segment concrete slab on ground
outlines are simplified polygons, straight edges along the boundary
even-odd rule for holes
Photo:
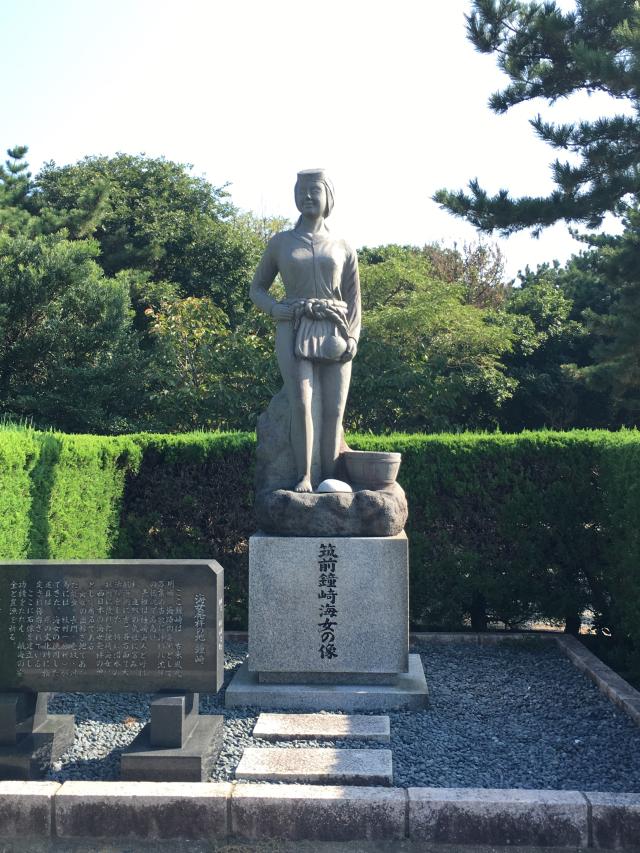
[[[390,786],[393,779],[391,750],[358,749],[296,748],[268,747],[264,748],[246,747],[235,774],[238,780],[334,785]]]
[[[388,716],[374,715],[324,714],[291,714],[261,713],[253,731],[253,736],[269,740],[296,740],[301,739],[324,740],[352,739],[390,742],[390,721]]]

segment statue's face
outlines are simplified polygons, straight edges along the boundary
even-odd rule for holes
[[[322,181],[303,181],[296,185],[295,199],[298,210],[304,215],[315,217],[324,216],[327,204],[327,195],[325,186]]]

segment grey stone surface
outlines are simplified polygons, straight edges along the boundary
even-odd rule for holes
[[[390,742],[390,723],[389,716],[333,714],[287,714],[261,713],[253,730],[253,736],[269,740],[294,740],[298,739],[335,740],[346,738],[354,740],[371,740],[383,742]]]
[[[48,693],[40,693],[31,697],[31,701],[23,699],[5,703],[5,711],[14,712],[5,715],[6,727],[4,733],[5,745],[0,745],[0,779],[12,780],[33,780],[42,779],[50,768],[73,744],[75,734],[74,717],[70,715],[47,715]],[[16,720],[13,740],[10,736],[9,716]]]
[[[188,693],[181,695],[158,695],[150,702],[150,723],[149,742],[152,747],[179,748],[183,746],[197,722],[199,713],[199,693]]]
[[[609,793],[587,792],[585,795],[589,802],[591,810],[591,817],[593,846],[598,849],[623,850],[629,852],[640,849],[640,793]]]
[[[179,689],[217,691],[223,682],[223,569],[217,562],[202,560],[107,560],[86,562],[60,561],[18,561],[0,563],[0,690],[115,692]],[[36,608],[42,611],[40,621],[33,619]]]
[[[256,674],[250,672],[246,663],[240,667],[226,690],[225,701],[226,708],[253,707],[269,710],[334,711],[371,711],[424,710],[428,704],[428,689],[420,656],[411,654],[409,658],[409,673],[398,675],[395,685],[308,685],[264,684],[259,682]]]
[[[182,747],[170,748],[154,747],[150,742],[151,724],[145,726],[132,743],[123,751],[120,762],[121,778],[128,781],[142,781],[205,782],[209,779],[213,768],[221,749],[223,737],[223,717],[219,715],[197,715],[187,738]]]
[[[303,673],[406,673],[408,665],[408,551],[406,535],[402,533],[394,537],[380,538],[327,537],[320,538],[275,536],[256,534],[250,538],[249,565],[249,667],[252,672]]]
[[[563,791],[504,789],[409,788],[409,836],[412,841],[453,844],[575,846],[587,846],[589,842],[587,801],[581,793],[574,791]]]
[[[247,840],[278,839],[298,841],[318,841],[385,840],[400,841],[405,835],[406,792],[398,789],[381,788],[299,785],[279,785],[240,783],[235,786],[231,806],[231,831],[234,837]]]
[[[395,685],[397,680],[397,673],[321,673],[295,672],[277,673],[261,672],[257,674],[260,683],[271,684],[343,684],[350,685],[354,684],[365,685],[377,684],[388,685]]]
[[[46,715],[46,709],[49,693],[29,693],[20,691],[12,693],[0,693],[0,745],[15,745],[23,735],[31,732],[44,718],[35,721],[38,716]],[[38,701],[41,707],[36,708]]]
[[[343,454],[342,459],[349,481],[357,488],[375,489],[374,490],[387,488],[395,483],[401,462],[401,454],[397,452],[352,450],[350,449]]]
[[[259,416],[256,427],[256,467],[255,480],[257,493],[274,491],[279,489],[292,490],[297,481],[297,470],[290,439],[291,421],[291,411],[286,391],[284,386],[271,400],[266,410]],[[320,434],[316,431],[313,438],[314,442],[312,457],[312,482],[317,484],[323,479],[320,467]],[[317,422],[320,416],[318,396],[312,398],[312,418]],[[341,434],[340,445],[341,452],[348,448]]]
[[[277,233],[269,242],[251,284],[250,297],[256,306],[276,321],[276,353],[287,403],[286,412],[280,423],[279,440],[290,444],[294,478],[273,487],[264,475],[261,462],[265,454],[260,447],[257,471],[257,489],[290,487],[300,492],[309,491],[323,479],[337,476],[336,465],[342,443],[342,420],[351,377],[351,362],[356,353],[361,323],[360,288],[356,253],[342,240],[333,237],[323,222],[333,207],[333,188],[324,170],[306,170],[298,174],[295,191],[296,204],[301,215],[294,229]],[[279,273],[287,297],[281,302],[276,301],[269,291]],[[263,429],[259,425],[258,444],[263,442]]]
[[[40,837],[50,837],[52,828],[54,794],[61,788],[59,783],[47,781],[0,781],[0,838],[2,843],[11,838]]]
[[[254,507],[257,526],[265,532],[291,536],[307,536],[332,535],[362,537],[382,537],[395,536],[403,530],[408,517],[408,508],[405,494],[401,486],[396,483],[383,490],[361,490],[353,492],[301,493],[283,489],[257,492]]]
[[[393,780],[392,751],[383,749],[285,748],[277,747],[247,747],[235,773],[237,780],[336,785],[366,785],[379,786],[391,785]]]
[[[133,782],[65,782],[56,794],[54,802],[56,833],[61,838],[130,838],[156,840],[171,838],[178,839],[211,839],[224,837],[227,833],[227,803],[233,786],[227,783],[155,783]]]

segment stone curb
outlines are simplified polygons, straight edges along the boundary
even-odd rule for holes
[[[410,840],[443,844],[524,845],[530,846],[587,847],[589,840],[589,816],[587,800],[580,792],[509,789],[486,789],[408,788]]]
[[[74,782],[0,782],[0,839],[28,838],[77,839],[201,840],[370,841],[410,840],[421,843],[467,845],[542,845],[570,849],[640,850],[640,794],[512,789],[381,788],[377,787],[220,783]]]
[[[602,692],[622,710],[632,718],[636,724],[640,725],[640,692],[633,687],[604,663],[573,636],[563,634],[555,636],[556,641],[575,666],[591,678]]]

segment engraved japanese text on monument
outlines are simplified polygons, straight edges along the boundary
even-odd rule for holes
[[[192,578],[182,571],[171,574],[165,570],[153,577],[149,574],[138,577],[114,571],[67,571],[61,566],[3,578],[0,600],[0,630],[7,679],[16,686],[23,685],[36,689],[50,680],[64,690],[83,689],[84,683],[116,682],[131,689],[161,689],[181,685],[186,674],[199,670],[204,674],[215,662],[217,641],[217,590],[200,582],[195,590]]]
[[[337,567],[338,556],[334,545],[321,543],[318,556],[319,576],[318,580],[319,586],[318,597],[320,601],[319,614],[321,620],[318,625],[321,643],[319,649],[321,659],[326,659],[330,660],[338,657],[338,652],[336,644],[336,632],[338,611],[337,602],[338,595],[336,565]]]

